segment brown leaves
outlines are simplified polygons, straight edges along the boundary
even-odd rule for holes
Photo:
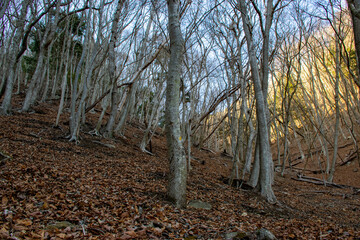
[[[2,205],[5,206],[6,206],[9,200],[8,199],[6,196],[3,196],[2,199]]]
[[[16,224],[25,226],[29,226],[32,225],[32,221],[29,219],[26,219],[22,220],[18,220],[14,221],[16,222]]]
[[[300,189],[308,190],[309,186],[298,183],[294,185],[286,179],[276,179],[275,191],[281,204],[269,205],[256,193],[233,188],[218,180],[219,176],[229,175],[229,168],[224,165],[224,159],[217,155],[193,149],[193,154],[199,159],[206,160],[206,165],[194,160],[188,182],[188,200],[198,199],[213,206],[212,210],[192,209],[177,209],[166,199],[167,169],[166,148],[164,138],[160,135],[154,138],[153,146],[156,156],[150,156],[139,151],[134,134],[142,136],[142,131],[137,128],[129,128],[126,133],[127,143],[114,141],[110,143],[117,148],[109,148],[92,142],[103,139],[82,133],[81,145],[74,145],[61,137],[66,134],[59,129],[51,127],[56,117],[56,109],[49,107],[50,114],[15,115],[10,118],[0,117],[0,124],[7,124],[9,129],[0,128],[0,135],[6,137],[0,143],[0,147],[14,157],[1,167],[0,184],[1,207],[0,216],[0,239],[6,239],[12,236],[22,239],[165,239],[184,238],[223,239],[227,233],[255,232],[259,228],[267,228],[281,239],[333,239],[340,238],[349,239],[359,235],[359,228],[356,224],[360,218],[357,195],[352,198],[343,199],[334,195],[309,195]],[[41,133],[42,140],[29,134],[34,128],[46,130]],[[49,124],[43,125],[37,123],[42,121]],[[94,118],[90,124],[97,124]]]

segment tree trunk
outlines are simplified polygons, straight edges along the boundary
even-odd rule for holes
[[[131,82],[133,83],[129,93],[127,99],[125,107],[121,113],[120,119],[115,131],[122,134],[126,121],[126,120],[131,113],[134,107],[135,99],[139,84],[138,82],[141,76],[141,74],[137,74],[139,75]],[[137,61],[137,65],[134,70],[136,70],[140,69],[145,62],[146,44],[148,40],[150,31],[152,25],[153,19],[155,12],[155,8],[153,7],[151,10],[150,17],[145,31],[145,35],[143,39],[142,43],[140,47]],[[154,3],[155,5],[154,6],[156,6],[156,2]]]
[[[4,15],[6,10],[7,10],[10,0],[5,0],[1,2],[0,5],[0,19],[2,19],[3,15]]]
[[[177,207],[182,208],[186,206],[186,191],[187,171],[185,154],[181,137],[180,128],[179,103],[180,103],[180,86],[181,70],[183,54],[184,49],[182,35],[180,27],[180,18],[179,14],[180,8],[180,0],[167,0],[168,8],[168,28],[170,39],[170,52],[171,52],[168,70],[166,93],[166,107],[165,111],[166,125],[166,132],[168,152],[170,167],[168,190],[168,195],[174,202]]]
[[[356,84],[360,89],[360,0],[347,0],[350,10],[352,20],[354,37],[356,54],[357,64],[357,78],[354,78]]]
[[[272,189],[273,175],[272,162],[268,132],[267,117],[267,113],[268,111],[266,101],[267,103],[266,95],[267,89],[267,85],[266,81],[268,72],[263,69],[265,73],[261,82],[255,49],[252,37],[250,26],[249,18],[246,14],[248,13],[246,3],[240,0],[238,2],[240,7],[241,15],[246,38],[249,55],[249,59],[254,86],[256,102],[256,114],[258,121],[258,139],[260,162],[260,171],[259,180],[261,195],[266,198],[270,202],[276,202],[276,198]],[[263,58],[262,68],[267,68],[268,63],[266,58]],[[268,51],[268,47],[264,42],[263,51]],[[267,13],[269,19],[271,14],[268,6]],[[272,7],[272,1],[269,0],[267,4]],[[263,54],[266,56],[269,54]],[[267,28],[268,24],[266,24]]]
[[[109,44],[109,65],[108,69],[110,78],[112,82],[111,106],[111,111],[109,119],[106,128],[105,136],[110,137],[114,136],[113,135],[113,127],[114,127],[117,108],[118,103],[119,99],[119,95],[117,87],[116,66],[115,49],[116,43],[118,36],[117,30],[118,28],[121,10],[124,2],[126,0],[118,0],[117,7],[112,24],[111,32],[111,36]]]
[[[339,94],[340,62],[340,41],[339,37],[338,32],[334,32],[336,41],[335,42],[336,46],[335,63],[335,84],[334,88],[335,92],[335,115],[336,120],[335,120],[334,141],[334,151],[329,174],[328,179],[329,182],[333,182],[334,173],[335,173],[336,162],[338,147],[339,125],[340,116],[339,101]],[[334,10],[332,7],[333,14],[333,18],[335,29],[337,28],[337,21],[335,15]],[[340,28],[336,30],[335,31],[341,30],[340,29]]]
[[[19,51],[19,45],[23,35],[28,6],[31,1],[32,0],[27,0],[29,1],[23,1],[20,16],[18,21],[16,22],[18,23],[15,35],[13,41],[11,45],[10,57],[9,66],[9,74],[6,81],[6,86],[4,96],[5,94],[0,110],[0,114],[9,114],[11,110],[11,103],[13,87],[14,85],[17,66],[19,59],[17,59],[18,49]]]

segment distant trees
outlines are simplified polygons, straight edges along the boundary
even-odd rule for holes
[[[329,181],[336,177],[335,169],[341,156],[336,150],[340,142],[351,139],[360,164],[357,139],[360,114],[359,85],[359,51],[360,1],[348,0],[348,9],[341,0],[303,1],[256,0],[246,1],[233,0],[199,1],[157,0],[127,1],[123,0],[111,1],[100,0],[92,1],[43,1],[35,0],[21,1],[5,0],[0,3],[0,114],[11,114],[13,94],[22,94],[26,97],[19,110],[24,112],[31,111],[37,103],[49,100],[59,100],[55,126],[69,124],[68,140],[79,142],[89,116],[98,110],[99,116],[92,130],[86,133],[111,138],[125,135],[129,121],[139,123],[144,133],[139,138],[139,149],[152,155],[151,140],[155,133],[166,130],[169,143],[169,156],[171,168],[169,194],[179,206],[185,206],[186,174],[191,171],[193,147],[224,152],[232,158],[231,180],[243,178],[271,202],[276,200],[272,190],[273,170],[272,152],[277,153],[277,167],[283,175],[301,161],[304,165],[301,171],[306,172],[310,161],[315,164]],[[290,151],[295,145],[301,157],[295,163]]]

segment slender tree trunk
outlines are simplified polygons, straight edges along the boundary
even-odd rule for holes
[[[267,88],[266,80],[269,77],[264,75],[269,73],[265,71],[263,75],[263,84],[260,78],[260,74],[257,61],[255,49],[250,28],[249,16],[247,16],[247,12],[246,2],[239,0],[238,2],[240,7],[241,15],[246,38],[249,55],[249,59],[254,86],[256,102],[256,114],[258,121],[258,139],[260,162],[260,172],[259,179],[261,195],[266,198],[270,202],[276,202],[276,198],[272,189],[273,175],[272,161],[270,149],[268,126],[266,113],[268,112],[266,101],[267,102],[266,96]],[[267,59],[263,57],[263,69],[268,64]],[[267,4],[272,7],[272,1],[269,0]],[[263,51],[267,48],[267,52],[269,47],[264,44]],[[271,15],[271,14],[267,9],[267,14]]]
[[[165,111],[166,121],[166,132],[168,152],[168,156],[170,164],[168,191],[168,195],[174,202],[176,206],[182,208],[186,206],[186,198],[187,164],[185,154],[181,137],[179,112],[180,94],[180,86],[181,70],[183,54],[184,49],[182,35],[180,27],[180,0],[167,0],[168,8],[168,28],[170,39],[170,49],[171,53],[170,57],[167,81],[166,94],[166,107]]]
[[[35,72],[30,82],[24,102],[22,107],[22,111],[24,112],[28,111],[30,107],[33,103],[32,100],[35,99],[38,91],[38,86],[42,80],[44,65],[45,50],[42,43],[42,46],[40,47],[40,51],[36,68]],[[46,38],[46,36],[43,37]]]
[[[3,102],[2,102],[0,110],[0,114],[9,114],[11,110],[11,105],[12,93],[15,80],[17,66],[19,59],[17,59],[17,55],[19,50],[20,41],[22,40],[22,36],[23,36],[26,17],[29,4],[32,0],[26,0],[22,2],[22,6],[20,16],[18,21],[17,22],[18,24],[16,28],[16,31],[11,47],[9,65],[9,74],[6,81],[6,85]]]
[[[150,131],[154,128],[153,126],[157,127],[157,122],[159,111],[158,111],[161,100],[163,98],[164,94],[164,92],[159,91],[156,97],[154,97],[152,104],[151,114],[150,114],[149,118],[145,118],[147,119],[147,127],[144,133],[142,140],[140,144],[140,148],[143,152],[147,152],[146,147],[149,143],[151,140],[151,136]],[[162,88],[162,84],[161,83],[159,88],[160,89]]]
[[[34,104],[38,96],[39,90],[40,92],[40,87],[45,76],[44,63],[45,54],[54,38],[57,25],[59,19],[60,9],[60,0],[57,4],[57,9],[55,17],[54,22],[51,22],[50,18],[47,20],[46,29],[40,44],[40,51],[36,68],[35,72],[32,78],[23,104],[22,111],[28,111],[30,107]]]
[[[52,44],[51,45],[48,49],[48,56],[46,66],[47,67],[46,74],[46,80],[43,92],[41,99],[41,102],[45,102],[48,96],[48,94],[50,83],[50,58],[51,54]]]
[[[133,83],[129,93],[128,96],[125,107],[121,113],[120,119],[118,124],[115,130],[117,132],[122,133],[126,122],[126,120],[131,113],[134,107],[135,99],[139,84],[138,82],[141,76],[141,74],[139,74],[137,78],[136,78],[132,81]],[[145,35],[141,44],[137,61],[137,65],[135,69],[136,70],[140,69],[144,63],[145,61],[146,46],[146,42],[148,41],[150,31],[152,24],[153,18],[155,13],[155,9],[153,7],[150,14],[150,17],[145,31]],[[156,6],[156,2],[155,5],[153,6]]]
[[[329,175],[327,181],[332,182],[334,177],[338,147],[339,125],[340,119],[339,98],[339,89],[340,67],[340,40],[338,36],[337,32],[335,32],[335,37],[336,41],[335,42],[336,46],[335,63],[335,87],[334,85],[335,91],[335,115],[336,120],[335,120],[334,141],[334,150]],[[337,28],[337,23],[334,11],[332,8],[333,12],[333,19],[335,28]]]
[[[57,126],[59,125],[60,117],[62,113],[64,107],[65,101],[65,95],[66,93],[69,68],[70,58],[71,38],[70,34],[65,34],[64,40],[65,39],[67,39],[67,41],[66,45],[64,44],[66,47],[66,51],[65,51],[63,56],[64,60],[62,62],[64,61],[64,70],[62,74],[61,91],[60,101],[58,109],[56,121],[55,126]],[[67,27],[70,27],[68,26],[69,22],[67,22]]]
[[[255,148],[254,161],[251,173],[248,183],[251,186],[255,188],[258,184],[259,177],[260,171],[260,162],[259,149],[260,149],[258,145],[258,135],[256,139]]]
[[[110,41],[109,44],[109,65],[108,69],[110,78],[112,83],[111,106],[111,110],[109,119],[106,128],[105,136],[110,137],[114,136],[113,135],[113,129],[115,122],[116,113],[119,99],[119,95],[117,87],[116,66],[115,49],[116,41],[117,43],[118,34],[117,30],[119,25],[120,15],[122,8],[123,4],[126,0],[118,0],[117,7],[112,24]]]
[[[297,133],[296,132],[296,127],[293,117],[291,121],[291,127],[292,125],[295,140],[298,146],[301,157],[301,160],[304,160],[305,158],[304,152],[303,152],[300,139],[299,138]]]

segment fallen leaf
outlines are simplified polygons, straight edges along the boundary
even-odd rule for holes
[[[56,234],[56,236],[62,239],[65,239],[66,238],[66,234],[62,233],[58,233],[60,234]]]
[[[2,204],[3,206],[7,205],[8,201],[8,198],[5,196],[3,196],[2,200]]]
[[[49,209],[49,204],[46,202],[44,202],[43,206],[42,204],[42,209],[45,210]]]
[[[137,233],[133,230],[131,230],[124,233],[124,234],[132,237],[135,238],[137,237]]]
[[[0,237],[6,239],[9,237],[9,231],[4,227],[3,226],[0,230]]]
[[[32,221],[29,219],[26,219],[22,220],[16,220],[16,223],[20,225],[28,226],[32,225]]]
[[[124,234],[118,239],[122,240],[126,240],[133,239],[133,237],[126,234]]]

